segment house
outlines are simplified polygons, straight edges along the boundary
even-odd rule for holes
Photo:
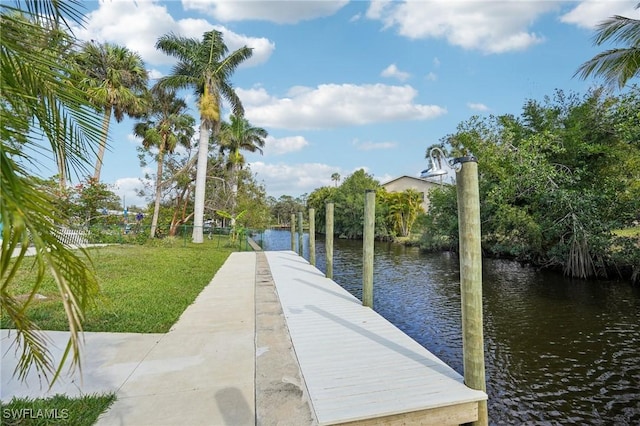
[[[428,211],[429,203],[427,195],[428,191],[442,185],[440,182],[429,179],[418,178],[405,175],[381,184],[388,192],[401,192],[411,188],[423,194],[423,199],[422,206],[425,212]]]

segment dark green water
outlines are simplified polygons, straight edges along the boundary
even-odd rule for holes
[[[640,425],[640,289],[619,282],[590,282],[566,279],[558,274],[540,272],[513,262],[486,259],[483,263],[483,309],[488,401],[491,424],[518,425]],[[421,254],[417,249],[382,243],[376,245],[374,265],[374,308],[382,315],[445,362],[462,374],[462,349],[458,259],[452,254]],[[362,275],[362,241],[336,240],[334,250],[334,280],[357,297],[361,297]],[[264,235],[265,250],[290,250],[290,235],[288,231],[267,231]],[[325,272],[324,243],[317,240],[317,267]],[[304,257],[308,259],[307,236]]]

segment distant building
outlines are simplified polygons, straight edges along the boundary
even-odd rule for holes
[[[424,212],[428,211],[429,205],[427,194],[431,189],[441,186],[442,184],[436,181],[418,178],[405,175],[391,180],[381,185],[389,192],[402,192],[408,189],[412,189],[422,193],[423,200],[422,205]]]

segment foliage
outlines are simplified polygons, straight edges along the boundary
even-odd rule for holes
[[[23,379],[31,368],[35,368],[45,378],[55,380],[69,354],[79,364],[79,334],[84,313],[97,291],[97,282],[86,252],[73,252],[60,241],[58,228],[68,224],[67,218],[58,208],[55,200],[28,171],[27,164],[31,164],[30,151],[35,150],[65,163],[65,170],[85,170],[87,156],[100,141],[100,130],[94,123],[98,121],[82,90],[76,85],[68,84],[68,77],[74,74],[67,51],[58,49],[63,45],[50,42],[68,29],[67,20],[79,21],[81,2],[71,0],[66,2],[17,2],[27,8],[20,10],[5,2],[0,3],[2,34],[0,41],[0,86],[2,93],[0,109],[0,215],[2,222],[2,242],[0,280],[0,302],[2,314],[11,320],[17,330],[15,339],[22,352],[17,374],[18,379]],[[71,333],[65,356],[56,370],[43,337],[38,332],[38,319],[31,316],[28,309],[35,301],[35,295],[43,284],[45,273],[51,274],[54,291],[60,300],[59,313]],[[34,272],[32,279],[17,293],[14,286],[17,271],[28,264]],[[30,244],[36,250],[36,256],[29,261],[25,255]]]
[[[640,20],[617,15],[600,23],[597,27],[597,32],[593,43],[598,46],[611,42],[625,43],[626,47],[614,48],[598,54],[588,61],[581,65],[577,72],[583,79],[593,75],[602,76],[607,84],[621,88],[631,79],[640,75]],[[634,7],[640,10],[640,2]]]
[[[237,198],[237,208],[241,211],[246,211],[243,221],[244,226],[248,228],[261,230],[268,228],[270,221],[270,210],[268,205],[265,187],[257,183],[255,177],[251,172],[250,168],[246,167],[238,172],[239,184]]]
[[[265,144],[265,139],[268,135],[267,131],[263,128],[252,126],[246,118],[232,114],[229,119],[229,122],[222,122],[220,130],[217,136],[219,149],[221,154],[227,154],[225,159],[226,167],[229,172],[228,178],[230,182],[231,190],[231,212],[235,213],[238,201],[239,173],[246,161],[240,151],[245,150],[251,152],[260,152],[262,155],[262,149]]]
[[[77,69],[77,79],[76,84],[80,86],[89,100],[97,110],[103,112],[102,130],[103,134],[101,139],[93,177],[99,182],[107,142],[109,125],[112,116],[120,123],[126,114],[131,117],[139,117],[148,109],[147,92],[148,73],[140,55],[123,46],[107,43],[102,44],[92,41],[85,43],[75,57],[75,61]]]
[[[553,99],[545,98],[545,103],[527,101],[519,118],[508,115],[484,118],[474,117],[458,126],[457,132],[445,138],[457,156],[471,151],[479,158],[479,164],[483,250],[496,256],[506,256],[541,266],[562,269],[568,275],[576,277],[603,276],[620,271],[624,262],[631,261],[640,264],[640,256],[626,261],[615,255],[612,229],[631,225],[640,210],[640,189],[637,183],[640,179],[640,146],[628,137],[637,133],[638,115],[629,111],[638,111],[638,87],[617,97],[607,96],[600,90],[593,91],[581,98],[558,91]],[[430,192],[431,203],[423,245],[426,250],[449,244],[457,248],[456,191],[446,188]]]
[[[165,181],[164,168],[165,156],[173,154],[178,146],[189,148],[193,137],[195,120],[190,115],[186,114],[187,104],[183,99],[178,98],[175,91],[166,89],[156,86],[151,91],[151,103],[143,121],[136,123],[134,127],[134,134],[142,138],[142,149],[148,153],[153,150],[158,153],[154,156],[157,164],[155,180],[154,207],[150,232],[150,237],[155,238],[164,187],[173,180],[175,176],[168,176]]]
[[[228,54],[228,49],[219,30],[204,32],[202,40],[182,37],[174,34],[166,34],[157,41],[156,47],[165,53],[178,59],[178,63],[173,67],[171,75],[163,77],[157,82],[158,86],[178,89],[193,88],[199,102],[200,122],[200,130],[195,185],[193,242],[202,244],[205,209],[205,196],[209,147],[209,137],[212,130],[217,130],[221,120],[220,115],[222,99],[228,101],[235,116],[242,116],[244,112],[241,102],[230,82],[231,77],[239,65],[252,56],[252,49],[244,46]]]
[[[394,234],[403,237],[409,237],[413,226],[418,216],[422,210],[422,194],[414,189],[409,189],[401,192],[394,192],[390,193],[384,192],[379,192],[382,197],[380,202],[388,207],[387,226]]]
[[[361,169],[344,179],[341,185],[336,188],[324,187],[314,190],[307,199],[307,206],[316,210],[316,229],[321,232],[325,225],[325,204],[330,201],[334,203],[334,233],[342,237],[350,239],[361,238],[363,234],[364,218],[365,190],[383,191],[378,181]],[[386,226],[384,209],[379,196],[376,196],[376,236],[380,238],[389,236]]]
[[[279,226],[284,225],[290,225],[291,214],[296,215],[299,211],[305,211],[305,202],[299,197],[294,198],[294,197],[287,195],[283,195],[276,199],[270,196],[269,202],[271,217],[272,221]],[[318,214],[318,209],[316,206],[316,214]],[[316,226],[318,226],[318,222],[316,218]],[[309,207],[314,207],[313,205],[309,204]]]

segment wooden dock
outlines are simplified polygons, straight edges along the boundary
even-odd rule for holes
[[[362,306],[361,302],[293,251],[267,251],[266,255],[307,392],[319,425],[352,424],[365,425],[390,424],[455,425],[477,420],[478,402],[488,399],[486,393],[466,387],[460,375],[373,310]]]

